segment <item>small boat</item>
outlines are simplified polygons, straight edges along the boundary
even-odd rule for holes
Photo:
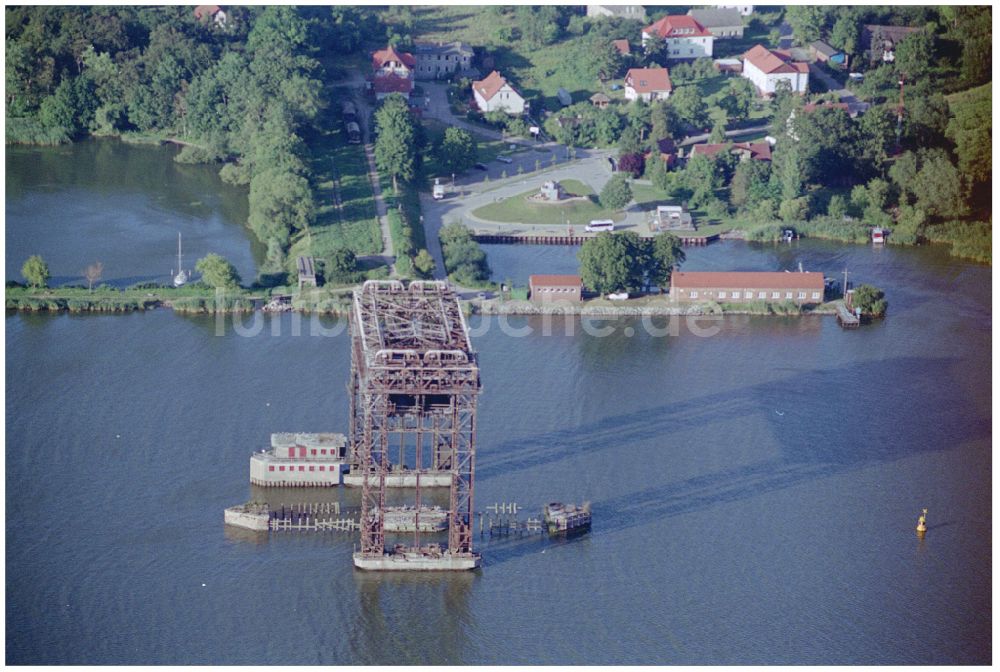
[[[785,242],[792,242],[795,238],[795,234],[794,230],[790,229],[785,229],[782,234],[782,240]]]
[[[191,277],[191,273],[182,269],[182,259],[181,236],[180,231],[178,234],[178,263],[177,272],[173,279],[173,285],[176,287],[181,287],[189,281]]]
[[[872,241],[874,245],[879,245],[884,244],[885,240],[885,233],[883,229],[877,227],[872,230]]]
[[[581,505],[565,504],[558,502],[553,502],[545,505],[544,510],[544,518],[550,534],[564,534],[582,532],[590,529],[591,523],[591,514],[589,501]]]

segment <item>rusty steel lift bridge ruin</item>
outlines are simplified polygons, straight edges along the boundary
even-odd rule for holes
[[[351,320],[352,340],[350,442],[352,458],[362,477],[361,547],[353,555],[355,567],[371,570],[464,570],[479,567],[480,557],[472,548],[476,415],[477,400],[481,387],[477,358],[472,349],[467,325],[455,293],[442,281],[413,281],[407,286],[398,281],[368,281],[354,293]],[[416,517],[421,513],[421,487],[446,484],[450,487],[447,546],[420,543],[420,518],[416,521],[413,545],[386,546],[386,479],[403,477],[414,490]]]

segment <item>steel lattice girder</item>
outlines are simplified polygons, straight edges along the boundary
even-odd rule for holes
[[[385,548],[384,521],[386,476],[389,464],[390,437],[433,432],[434,468],[451,471],[448,545],[450,553],[467,554],[472,552],[472,514],[474,483],[476,398],[481,389],[478,366],[456,295],[442,282],[412,282],[408,288],[396,281],[370,281],[355,292],[351,323],[352,344],[351,391],[351,447],[355,465],[364,476],[362,484],[362,554],[383,555]],[[404,399],[413,403],[399,405],[391,399]],[[435,403],[424,404],[431,397]]]

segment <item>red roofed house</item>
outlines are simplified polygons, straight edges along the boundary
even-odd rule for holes
[[[668,59],[692,59],[712,56],[715,36],[691,16],[681,15],[668,15],[642,30],[642,41],[644,46],[651,40],[662,40],[666,42],[667,46],[666,54]]]
[[[824,296],[824,277],[822,272],[684,272],[676,271],[671,274],[670,298],[672,302],[696,302],[713,301],[721,303],[744,303],[764,301],[769,303],[790,301],[800,305],[822,303]]]
[[[736,155],[742,160],[772,161],[771,148],[769,142],[738,142],[736,143],[707,143],[694,145],[691,150],[690,156],[702,155],[712,157],[729,147],[732,154]]]
[[[618,39],[612,41],[612,43],[619,53],[624,56],[630,55],[631,51],[630,49],[630,45],[627,39]]]
[[[529,280],[530,299],[534,302],[577,301],[582,300],[582,281],[579,275],[530,275]]]
[[[221,7],[213,5],[204,5],[195,7],[194,14],[196,20],[201,21],[210,18],[214,24],[221,27],[225,25],[227,17],[225,12]]]
[[[372,64],[373,72],[370,78],[370,85],[375,94],[377,101],[392,93],[399,93],[407,97],[412,93],[416,61],[412,54],[405,52],[398,52],[390,45],[385,49],[374,52],[372,56]]]
[[[631,101],[639,99],[648,102],[655,100],[668,98],[673,88],[667,68],[632,68],[626,74],[624,82],[625,98]]]
[[[504,110],[511,114],[520,114],[525,111],[526,103],[521,94],[502,77],[498,71],[494,70],[485,79],[472,82],[472,87],[475,101],[480,111],[484,113],[496,110]]]
[[[766,96],[774,94],[778,82],[783,81],[789,82],[792,92],[803,94],[807,92],[809,72],[807,63],[792,61],[790,54],[783,50],[769,50],[761,45],[756,45],[744,54],[744,59],[742,76],[749,79],[757,88],[761,94]]]

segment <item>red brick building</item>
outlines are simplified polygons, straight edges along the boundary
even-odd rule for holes
[[[671,277],[670,297],[672,302],[692,303],[710,301],[721,303],[780,302],[790,301],[800,305],[822,303],[824,298],[824,275],[819,272],[674,272]]]
[[[530,300],[536,302],[570,301],[579,302],[582,298],[582,281],[579,275],[530,275],[529,280]]]

